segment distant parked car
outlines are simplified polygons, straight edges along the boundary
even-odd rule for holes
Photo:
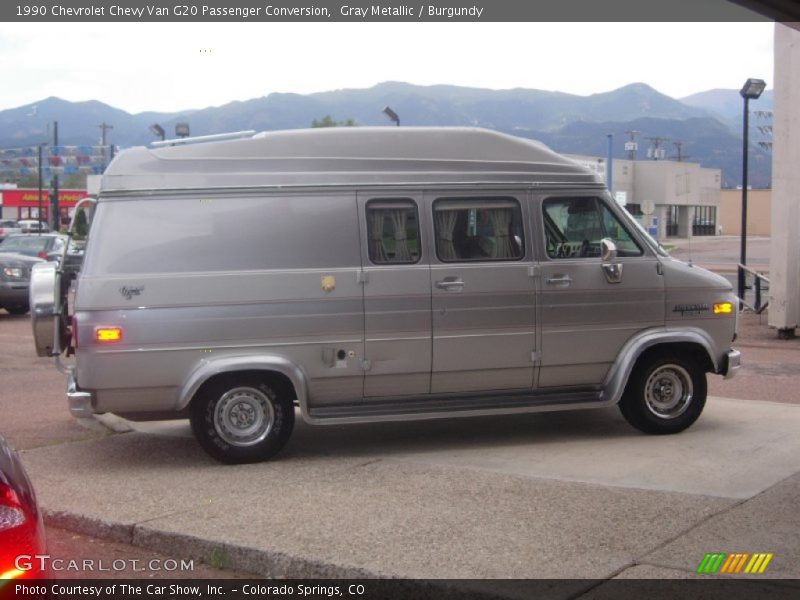
[[[50,228],[48,224],[44,221],[32,220],[20,220],[18,225],[22,228],[22,233],[43,233],[50,232]]]
[[[16,234],[22,233],[22,230],[18,222],[14,220],[0,220],[0,243],[8,236]]]
[[[16,253],[8,253],[0,252],[0,308],[4,308],[8,312],[15,315],[26,314],[29,310],[29,291],[31,271],[34,264],[44,262],[42,258]]]
[[[56,258],[56,253],[60,254],[63,250],[68,238],[59,234],[19,234],[10,236],[0,244],[0,254],[9,253],[23,254],[29,256],[34,256],[45,260]]]
[[[64,255],[64,261],[61,266],[64,274],[63,283],[66,287],[77,275],[83,261],[83,249],[66,236],[58,234],[18,234],[7,238],[0,246],[0,308],[5,308],[10,314],[26,314],[29,310],[29,289],[31,269],[35,263],[44,261],[59,262]],[[64,244],[68,244],[66,255],[64,253]]]
[[[46,553],[45,533],[41,511],[38,506],[34,490],[22,464],[17,455],[0,434],[0,593],[11,579],[41,577],[45,575],[38,568],[39,563],[32,557]]]

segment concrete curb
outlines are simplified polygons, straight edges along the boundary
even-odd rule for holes
[[[528,600],[527,590],[515,585],[513,580],[498,584],[496,580],[477,581],[439,580],[422,580],[418,581],[398,580],[395,576],[353,567],[347,567],[277,552],[265,551],[223,542],[216,542],[193,536],[149,529],[143,524],[128,525],[104,521],[65,511],[56,511],[43,508],[43,517],[46,525],[113,542],[128,544],[163,554],[179,561],[195,560],[213,568],[234,570],[253,574],[253,578],[275,579],[366,580],[391,580],[391,598],[413,598],[423,600]],[[548,597],[552,600],[576,598],[606,580],[562,580],[557,586],[546,580],[539,586],[556,594]],[[176,579],[189,574],[185,572],[176,572]]]
[[[144,524],[122,524],[95,519],[80,514],[43,508],[44,523],[50,526],[110,541],[128,544],[168,555],[178,559],[193,559],[216,568],[237,570],[269,578],[370,579],[385,578],[389,575],[351,567],[347,567],[277,552],[265,551],[223,542],[217,542],[183,534],[151,530]]]
[[[134,526],[107,522],[78,514],[42,508],[43,518],[46,525],[90,536],[109,541],[129,544],[133,543]]]

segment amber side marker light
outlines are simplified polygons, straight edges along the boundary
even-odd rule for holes
[[[713,314],[728,314],[733,312],[733,304],[729,302],[723,302],[721,303],[717,303],[713,304]]]
[[[99,327],[95,329],[95,341],[102,343],[112,343],[121,341],[123,336],[122,328],[118,327]]]

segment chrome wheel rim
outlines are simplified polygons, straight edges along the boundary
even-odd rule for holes
[[[272,403],[266,394],[256,388],[246,387],[239,387],[231,390],[224,394],[218,402],[214,412],[214,426],[217,433],[224,441],[234,446],[251,446],[264,440],[272,429],[275,419],[275,413]]]
[[[684,368],[673,364],[659,366],[648,378],[645,385],[645,399],[647,407],[652,414],[662,419],[673,419],[684,413],[691,403],[693,396],[693,385],[691,376]]]

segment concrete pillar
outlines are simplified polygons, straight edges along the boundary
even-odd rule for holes
[[[692,238],[692,225],[694,217],[694,206],[680,206],[678,210],[678,237],[683,238]]]
[[[653,216],[658,217],[658,240],[663,241],[667,239],[667,218],[669,206],[665,205],[657,205]]]
[[[800,168],[800,92],[800,31],[776,22],[774,41],[775,64],[774,87],[772,195],[769,326],[778,328],[780,336],[794,335],[794,330],[800,322]]]

